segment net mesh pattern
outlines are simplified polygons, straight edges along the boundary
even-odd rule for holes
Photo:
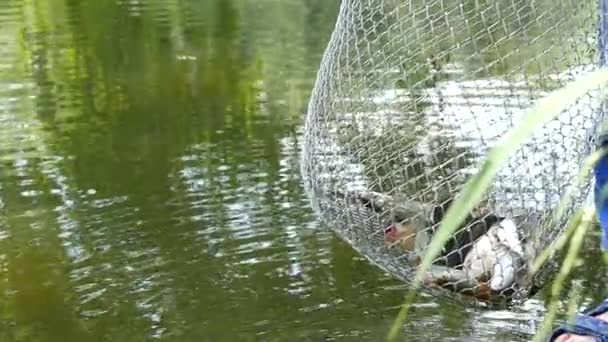
[[[335,28],[322,60],[305,122],[305,140],[302,156],[302,173],[313,207],[323,222],[372,262],[406,282],[412,279],[420,258],[449,205],[470,175],[475,173],[491,147],[510,129],[522,120],[524,112],[539,98],[594,69],[598,59],[597,43],[598,13],[596,2],[576,0],[343,0]],[[554,263],[548,262],[539,273],[530,278],[525,272],[531,260],[563,231],[566,221],[552,222],[551,215],[560,198],[573,183],[586,157],[593,151],[597,124],[603,118],[597,91],[589,93],[542,128],[509,158],[484,198],[446,245],[425,279],[424,288],[432,293],[482,304],[521,301],[533,294],[550,276]],[[568,215],[588,198],[590,187],[588,182],[574,190],[575,196]]]

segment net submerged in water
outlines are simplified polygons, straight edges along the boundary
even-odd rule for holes
[[[520,123],[526,110],[539,98],[594,69],[598,59],[596,44],[598,13],[596,2],[573,0],[410,0],[343,0],[338,20],[320,67],[305,123],[305,140],[302,156],[302,175],[314,208],[323,221],[369,260],[406,282],[410,281],[442,217],[468,177],[474,173],[491,148],[509,129]],[[602,119],[601,103],[596,92],[588,94],[543,127],[509,158],[483,199],[445,246],[424,280],[425,289],[437,295],[448,295],[480,304],[524,301],[548,279],[553,263],[549,262],[535,276],[529,276],[527,270],[532,260],[564,230],[566,221],[554,222],[551,215],[562,196],[574,181],[585,159],[593,150],[597,124]],[[567,214],[583,203],[589,192],[589,183],[573,189],[575,198]]]

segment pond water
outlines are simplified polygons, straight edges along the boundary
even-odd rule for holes
[[[0,249],[0,341],[339,341],[382,340],[406,295],[402,284],[365,260],[315,218],[301,186],[299,170],[299,137],[302,120],[321,56],[333,28],[339,5],[338,0],[78,1],[35,1],[7,0],[0,3]],[[528,340],[537,329],[547,305],[545,291],[522,306],[508,310],[486,310],[469,308],[421,295],[404,327],[405,341],[454,340]],[[573,276],[581,281],[585,306],[603,298],[606,278],[598,260],[597,237],[590,237],[585,254],[586,266]]]

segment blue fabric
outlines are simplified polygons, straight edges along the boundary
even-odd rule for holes
[[[608,322],[603,321],[594,317],[607,311],[608,311],[608,298],[604,302],[597,307],[582,315],[576,315],[574,322],[563,325],[554,330],[551,336],[549,337],[548,342],[552,342],[559,336],[565,333],[571,333],[575,334],[595,337],[598,342],[608,342]]]
[[[608,250],[608,154],[599,160],[594,169],[595,182],[594,197],[595,206],[602,231],[601,246],[604,251]],[[608,136],[602,135],[600,137],[599,148],[603,148],[608,147]],[[604,194],[602,194],[602,190],[604,190]]]

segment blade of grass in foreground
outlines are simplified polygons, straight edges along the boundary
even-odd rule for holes
[[[545,98],[541,99],[525,114],[523,122],[507,133],[500,143],[491,150],[478,172],[467,181],[461,193],[455,200],[448,210],[429,246],[404,303],[388,334],[387,339],[391,341],[395,340],[400,329],[407,318],[407,314],[414,297],[414,293],[418,288],[424,275],[446,242],[461,223],[482,197],[502,165],[505,163],[511,153],[515,152],[524,141],[531,136],[534,131],[558,115],[564,110],[575,103],[580,97],[608,82],[608,70],[601,69],[591,73],[579,80],[572,82],[567,86],[553,92]]]
[[[558,222],[564,214],[567,208],[572,201],[573,195],[573,190],[581,186],[583,182],[587,179],[587,176],[598,162],[608,151],[608,149],[601,149],[594,152],[588,157],[586,159],[574,183],[570,185],[570,186],[561,198],[553,218],[554,222]],[[575,226],[568,224],[568,228],[554,241],[538,255],[532,264],[528,272],[531,275],[536,274],[541,267],[549,258],[552,254],[562,249],[565,245],[574,230]]]
[[[572,225],[575,226],[575,230],[570,241],[569,249],[555,280],[552,285],[551,294],[551,301],[547,312],[540,327],[535,336],[534,342],[544,341],[551,330],[551,326],[556,316],[559,299],[565,280],[575,266],[579,251],[582,244],[585,233],[592,223],[595,214],[594,210],[587,210],[587,211],[580,209],[573,220]]]
[[[586,180],[588,175],[599,161],[603,157],[608,153],[608,149],[603,148],[593,152],[590,156],[587,157],[585,161],[578,174],[574,184],[571,184],[560,200],[558,206],[555,211],[553,219],[558,221],[562,217],[564,213],[572,201],[573,197],[573,190],[579,187]]]

